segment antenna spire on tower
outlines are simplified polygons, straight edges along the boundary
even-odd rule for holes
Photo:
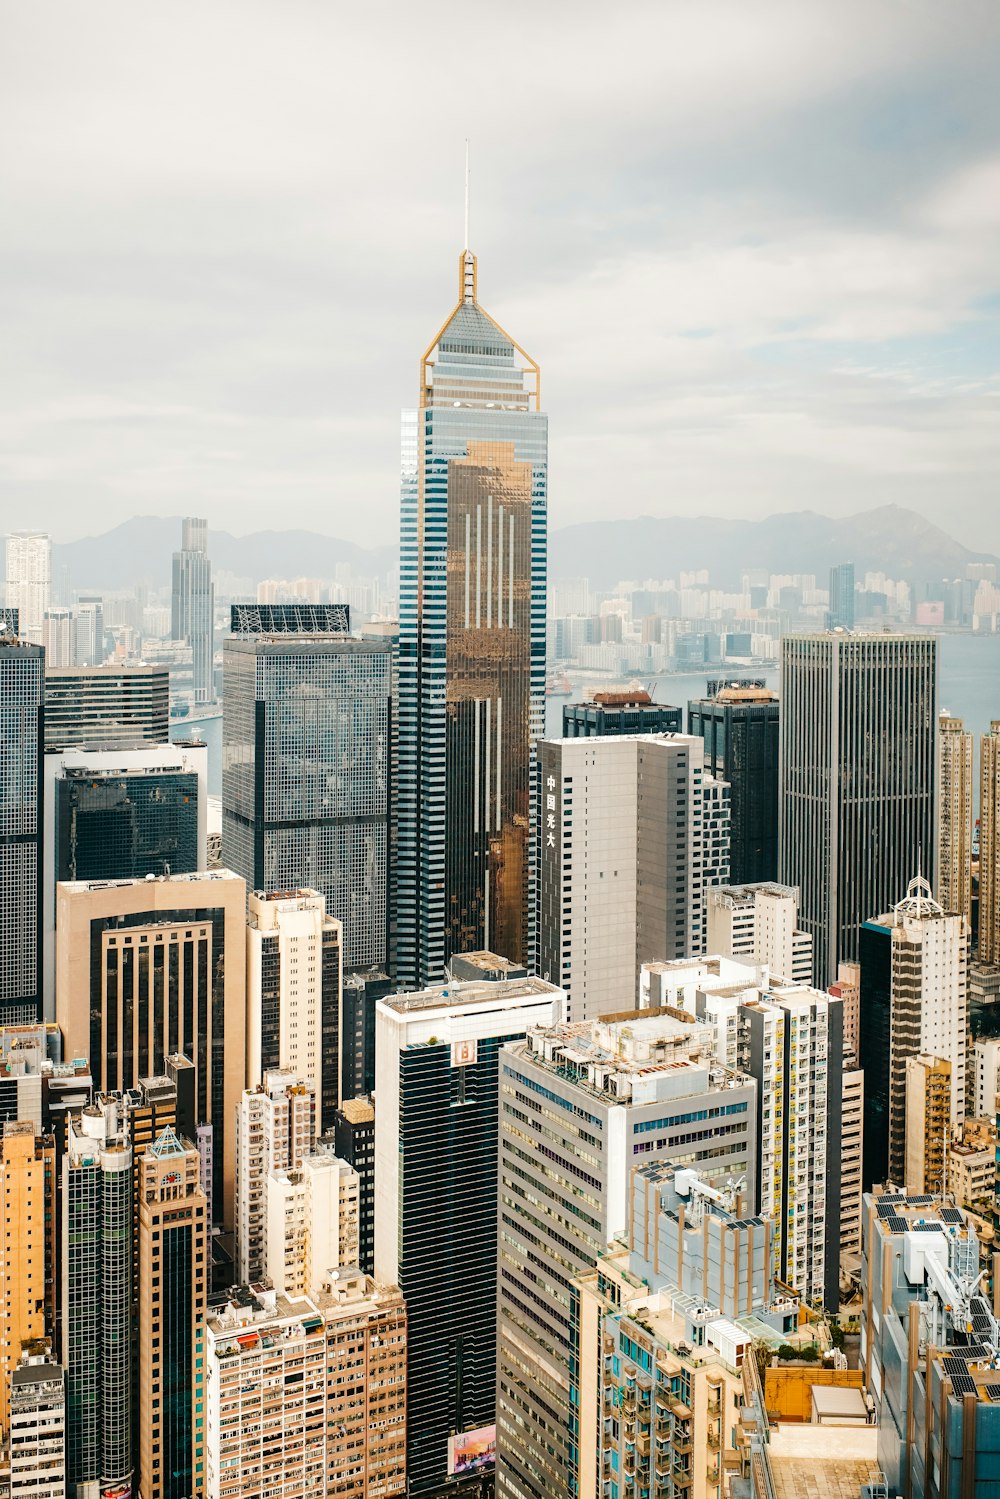
[[[465,143],[465,185],[464,208],[464,248],[467,252],[470,248],[469,227],[470,187],[470,175],[469,142],[467,137]]]

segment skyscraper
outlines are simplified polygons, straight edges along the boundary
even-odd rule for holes
[[[42,744],[44,701],[44,654],[41,646],[24,643],[11,634],[0,634],[0,873],[0,1020],[5,1024],[26,1024],[40,1018],[42,889]]]
[[[532,952],[532,756],[544,722],[547,420],[540,407],[540,369],[482,308],[477,297],[477,260],[467,248],[460,257],[458,303],[422,358],[418,409],[403,414],[400,558],[398,859],[397,864],[397,974],[404,987],[439,982],[452,954],[489,947],[520,963]]]
[[[168,743],[169,735],[169,670],[142,665],[114,665],[46,670],[45,752],[58,752],[69,749],[108,750],[134,749]]]
[[[200,1183],[200,1158],[197,1150],[170,1129],[164,1129],[137,1164],[139,1183],[138,1236],[139,1346],[139,1466],[141,1499],[192,1499],[204,1491],[204,1449],[205,1323],[210,1259],[208,1204]]]
[[[258,1084],[247,1089],[239,1101],[237,1122],[235,1215],[237,1247],[237,1273],[241,1284],[253,1284],[262,1280],[266,1266],[267,1180],[272,1171],[297,1170],[314,1148],[317,1098],[311,1085],[288,1071],[268,1070]]]
[[[375,1156],[375,1279],[401,1287],[409,1310],[409,1413],[407,1446],[410,1496],[438,1494],[450,1478],[460,1486],[454,1451],[461,1436],[493,1427],[496,1417],[497,1200],[497,1141],[500,1089],[498,1069],[505,1042],[522,1039],[530,1025],[548,1025],[562,1018],[562,992],[536,978],[493,979],[484,975],[504,971],[504,960],[482,954],[483,979],[383,999],[377,1006]],[[491,1429],[484,1454],[492,1466]]]
[[[580,1492],[578,1415],[581,1384],[592,1376],[573,1365],[574,1306],[569,1280],[592,1271],[612,1240],[624,1236],[628,1224],[631,1168],[652,1158],[710,1167],[714,1181],[756,1179],[755,1082],[715,1062],[711,1028],[673,1010],[611,1014],[598,1021],[540,1026],[501,1051],[499,1206],[502,1243],[498,1298],[497,1493],[503,1499],[563,1499]]]
[[[564,705],[562,711],[563,738],[584,737],[599,737],[648,733],[683,732],[683,713],[681,708],[654,702],[647,691],[630,690],[620,692],[598,691],[588,700]]]
[[[995,965],[1000,963],[1000,721],[992,721],[990,734],[980,737],[980,835],[978,957],[980,965]]]
[[[73,610],[62,607],[48,607],[44,613],[42,631],[42,643],[45,649],[45,659],[48,667],[65,668],[75,664],[75,624]]]
[[[931,897],[929,882],[918,878],[909,882],[906,897],[885,913],[865,922],[860,936],[860,1061],[865,1075],[864,1190],[887,1179],[899,1185],[905,1180],[906,1140],[906,1065],[908,1059],[925,1053],[951,1064],[951,1127],[960,1126],[965,1114],[965,1080],[968,1031],[968,927],[963,916],[947,915]]]
[[[207,745],[192,741],[134,750],[52,752],[44,756],[44,787],[43,1000],[47,1019],[55,1015],[55,892],[58,881],[142,879],[149,875],[189,873],[205,869],[207,833]]]
[[[77,601],[75,615],[74,646],[74,659],[70,664],[81,666],[100,666],[105,660],[103,598],[96,595],[81,595]]]
[[[767,688],[720,686],[714,697],[688,702],[688,732],[704,740],[705,768],[730,786],[730,878],[737,884],[776,880],[778,865],[778,800],[779,704],[776,695]]]
[[[787,636],[782,640],[779,871],[780,883],[800,889],[800,924],[814,939],[815,981],[821,987],[836,981],[839,961],[857,959],[859,926],[874,912],[888,910],[921,864],[933,884],[935,847],[936,681],[937,642],[934,637],[910,635],[849,635],[832,633]]]
[[[131,1141],[111,1109],[89,1107],[69,1118],[61,1182],[61,1276],[62,1360],[66,1375],[67,1478],[71,1495],[80,1486],[100,1484],[104,1489],[130,1485],[133,1473],[133,1275],[135,1198]]]
[[[23,1352],[53,1332],[54,1298],[53,1271],[54,1249],[55,1144],[51,1137],[41,1135],[28,1120],[5,1123],[0,1136],[0,1201],[3,1205],[3,1234],[0,1238],[0,1442],[9,1435],[11,1379]]]
[[[10,534],[6,539],[5,558],[6,567],[5,604],[19,610],[19,630],[23,639],[41,645],[44,615],[49,606],[51,563],[51,547],[49,535],[43,532],[23,531]]]
[[[635,1005],[639,967],[645,961],[678,958],[704,951],[706,885],[728,880],[728,787],[703,772],[701,740],[689,736],[665,734],[543,740],[538,749],[538,971],[566,991],[571,1020],[583,1020]]]
[[[324,897],[314,890],[302,889],[271,896],[256,892],[249,895],[247,942],[248,1030],[247,1038],[248,1086],[255,1087],[267,1071],[278,1067],[310,1082],[316,1095],[317,1133],[332,1126],[339,1099],[339,1019],[342,979],[342,934],[340,922],[326,915]]]
[[[972,910],[971,856],[973,831],[973,735],[965,732],[962,720],[942,712],[939,718],[937,760],[938,803],[937,848],[937,895],[945,913],[964,915],[971,928]]]
[[[798,927],[798,891],[770,883],[743,886],[721,885],[710,888],[706,894],[707,917],[706,952],[766,965],[773,978],[798,984],[811,985],[813,962],[811,937]]]
[[[195,702],[213,701],[215,697],[214,674],[214,590],[207,548],[207,520],[188,517],[183,520],[181,550],[173,553],[171,611],[171,636],[176,641],[186,641],[192,652],[192,691]]]
[[[853,563],[842,563],[831,568],[829,584],[829,603],[828,622],[829,628],[850,630],[854,628],[855,616],[855,572]]]
[[[171,1058],[183,1053],[194,1063],[196,1124],[213,1127],[213,1191],[208,1210],[227,1227],[233,1226],[236,1107],[245,1085],[246,936],[244,882],[228,870],[216,871],[131,881],[64,882],[56,888],[56,1013],[69,1055],[90,1057],[96,1087],[104,1091],[136,1088],[139,1079],[164,1075]]]
[[[224,647],[223,860],[246,880],[248,889],[278,893],[307,887],[326,896],[326,913],[343,924],[344,969],[384,964],[387,956],[391,724],[391,647],[382,641],[354,639],[340,633],[299,635],[229,636]]]

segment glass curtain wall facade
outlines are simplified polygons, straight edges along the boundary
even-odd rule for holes
[[[0,636],[0,905],[3,915],[0,925],[0,1019],[5,1024],[29,1024],[40,1018],[39,1007],[42,902],[41,877],[43,717],[44,685],[44,650],[39,646],[22,643],[12,636]]]
[[[934,884],[936,844],[935,806],[937,641],[933,636],[824,634],[784,637],[781,664],[781,748],[779,774],[779,882],[800,888],[800,925],[813,936],[815,981],[821,986],[836,982],[839,961],[857,961],[860,923],[895,907],[918,869]]]
[[[195,871],[198,867],[199,778],[196,771],[105,775],[87,772],[71,773],[56,781],[55,881],[138,877]]]
[[[704,739],[705,769],[731,787],[730,878],[734,884],[756,883],[776,881],[778,866],[778,801],[779,701],[766,690],[758,693],[729,693],[749,700],[726,700],[726,688],[720,699],[692,701],[688,704],[688,733]]]
[[[547,419],[540,409],[539,368],[478,305],[476,258],[467,250],[460,259],[460,301],[421,361],[420,408],[403,414],[400,567],[398,852],[397,861],[397,978],[405,987],[437,982],[452,954],[489,947],[518,962],[529,961],[534,944],[532,805],[533,754],[543,723],[545,675]]]
[[[388,871],[391,741],[391,644],[324,635],[227,639],[224,652],[223,862],[245,880],[249,889],[270,892],[310,888],[325,895],[327,914],[343,922],[344,970],[385,964],[388,944]]]
[[[192,650],[192,688],[195,702],[214,701],[214,588],[207,548],[207,521],[187,517],[183,522],[181,550],[172,555],[172,599],[171,632],[173,640],[186,640]]]

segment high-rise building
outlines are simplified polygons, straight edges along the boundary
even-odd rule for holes
[[[403,414],[400,555],[398,852],[397,865],[397,977],[406,987],[438,983],[452,954],[489,947],[518,962],[528,962],[533,947],[531,883],[532,843],[533,745],[544,729],[547,419],[540,407],[540,369],[479,305],[476,259],[467,248],[459,259],[459,302],[422,358],[418,409]]]
[[[367,1096],[373,1092],[375,1084],[375,1010],[378,1001],[392,993],[395,987],[386,972],[380,969],[364,969],[344,974],[339,1027],[340,1047],[340,1074],[339,1093],[342,1100]]]
[[[980,737],[980,812],[978,961],[984,965],[1000,965],[1000,721],[992,721],[990,734]]]
[[[964,731],[962,720],[942,712],[939,718],[937,749],[938,822],[937,829],[937,895],[945,913],[963,915],[972,928],[972,884],[971,861],[973,833],[973,736]]]
[[[345,970],[387,962],[392,660],[388,643],[336,634],[284,635],[227,638],[224,652],[223,860],[245,878],[249,889],[271,893],[310,888],[325,896],[327,914],[342,923]]]
[[[495,1425],[496,1413],[497,1203],[497,1138],[500,1089],[498,1070],[504,1044],[522,1039],[531,1025],[550,1025],[562,1018],[563,993],[537,978],[483,979],[383,999],[377,1006],[375,1157],[375,1279],[401,1287],[409,1309],[409,1405],[407,1445],[410,1495],[434,1494],[463,1471],[455,1459],[456,1443]],[[483,973],[504,971],[503,958],[485,955]],[[482,1461],[492,1464],[492,1441]]]
[[[880,1492],[907,1496],[911,1499],[949,1499],[964,1492],[983,1497],[994,1489],[1000,1408],[996,1398],[1000,1332],[993,1306],[980,1283],[980,1248],[973,1223],[941,1194],[922,1192],[914,1196],[888,1191],[865,1195],[860,1358],[864,1382],[874,1401]]]
[[[247,939],[247,1082],[254,1088],[269,1070],[279,1068],[311,1083],[316,1099],[318,1133],[331,1127],[339,1100],[339,1026],[342,980],[342,923],[326,915],[324,895],[310,889],[293,889],[273,896],[256,891],[249,896]]]
[[[85,667],[100,666],[105,661],[103,597],[95,595],[80,595],[77,600],[75,612],[74,647],[74,659],[69,664]]]
[[[65,1499],[67,1488],[65,1452],[66,1430],[66,1408],[64,1372],[44,1344],[24,1354],[11,1376],[9,1448],[10,1468],[2,1477],[9,1478],[9,1493],[39,1499]]]
[[[831,634],[789,635],[782,640],[779,871],[780,882],[800,889],[800,924],[814,939],[815,982],[823,987],[835,981],[840,960],[857,960],[859,927],[872,912],[887,910],[921,863],[933,886],[935,846],[936,684],[937,640],[932,636]]]
[[[58,1148],[65,1136],[65,1119],[69,1112],[83,1107],[91,1101],[92,1083],[88,1062],[81,1058],[63,1062],[63,1037],[57,1025],[39,1024],[0,1028],[0,1122],[30,1121],[38,1132],[55,1137]]]
[[[798,890],[770,883],[740,886],[722,885],[709,888],[706,895],[707,921],[706,949],[708,953],[766,965],[774,977],[789,983],[810,985],[812,981],[812,938],[798,927]]]
[[[55,892],[58,881],[139,879],[151,875],[197,872],[206,869],[208,747],[198,740],[134,750],[52,752],[44,757],[43,922],[43,998],[46,1017],[55,1015]]]
[[[134,749],[166,744],[169,739],[169,670],[149,666],[112,664],[105,666],[45,670],[45,751],[58,752],[73,749],[96,751]]]
[[[845,1054],[855,1066],[859,1063],[860,1051],[860,964],[843,961],[838,964],[837,981],[829,986],[829,992],[843,1001]]]
[[[63,607],[50,607],[45,610],[42,628],[42,644],[44,648],[46,665],[50,668],[61,668],[70,667],[75,664],[75,631],[73,610]]]
[[[355,1268],[332,1269],[313,1295],[292,1297],[263,1287],[238,1290],[224,1308],[210,1315],[206,1329],[206,1499],[237,1496],[241,1499],[310,1499],[320,1494],[346,1499],[402,1499],[406,1491],[406,1449],[407,1357],[406,1308],[398,1288],[380,1287]]]
[[[1000,1112],[998,1105],[998,1093],[1000,1089],[1000,1039],[991,1038],[974,1041],[970,1051],[969,1068],[966,1079],[966,1116],[974,1119],[995,1118]]]
[[[133,1318],[134,1206],[133,1154],[127,1128],[122,1129],[115,1111],[91,1105],[67,1121],[66,1147],[61,1164],[61,1282],[62,1361],[66,1376],[66,1474],[70,1493],[127,1491],[133,1477]]]
[[[599,691],[586,701],[564,704],[562,712],[562,738],[632,735],[643,733],[679,733],[683,731],[683,713],[681,708],[653,702],[648,691],[629,689],[621,692]]]
[[[206,702],[215,700],[214,665],[214,589],[207,547],[207,520],[188,517],[183,520],[181,550],[173,553],[171,609],[171,638],[176,641],[185,641],[192,650],[192,689],[195,702]]]
[[[210,1212],[227,1227],[233,1226],[236,1108],[245,1085],[246,943],[244,882],[228,870],[129,881],[65,882],[56,887],[56,1018],[65,1036],[68,1055],[90,1057],[95,1083],[103,1092],[134,1088],[140,1078],[164,1075],[167,1059],[182,1052],[194,1063],[196,1125],[211,1125],[214,1139],[213,1188]]]
[[[54,1235],[52,1231],[55,1194],[55,1144],[51,1137],[39,1134],[27,1120],[5,1123],[0,1141],[0,1200],[3,1204],[3,1234],[0,1243],[0,1440],[10,1432],[11,1377],[24,1353],[51,1335],[54,1327]]]
[[[139,1347],[139,1491],[143,1499],[193,1499],[205,1490],[205,1320],[209,1279],[210,1238],[207,1200],[201,1186],[200,1156],[194,1146],[181,1140],[173,1130],[164,1129],[136,1165],[139,1181],[138,1235]]]
[[[942,1058],[926,1055],[906,1057],[904,1073],[904,1098],[905,1120],[903,1169],[900,1181],[907,1192],[915,1194],[942,1193],[948,1190],[948,1168],[952,1086],[951,1064]]]
[[[704,1163],[714,1182],[756,1180],[756,1082],[721,1065],[715,1060],[712,1028],[671,1009],[640,1015],[630,1011],[587,1023],[540,1026],[504,1048],[500,1055],[501,1117],[499,1204],[501,1251],[498,1302],[497,1494],[505,1499],[551,1499],[581,1492],[576,1398],[579,1374],[573,1363],[574,1305],[569,1280],[592,1271],[612,1240],[624,1236],[628,1224],[631,1167],[652,1157],[687,1165]]]
[[[266,1272],[267,1183],[270,1172],[296,1170],[313,1150],[315,1141],[316,1101],[314,1086],[289,1071],[267,1070],[260,1083],[246,1089],[240,1100],[237,1123],[235,1211],[236,1228],[237,1272],[241,1284],[258,1284]]]
[[[906,1060],[924,1054],[942,1059],[951,1065],[950,1125],[957,1128],[965,1116],[965,1084],[968,1017],[968,929],[963,916],[947,915],[931,897],[929,882],[919,878],[909,882],[906,897],[885,914],[865,922],[861,934],[860,973],[860,1063],[865,1074],[864,1189],[887,1180],[900,1185],[905,1179],[906,1143]]]
[[[45,685],[43,648],[0,633],[0,828],[0,983],[0,1021],[5,1024],[25,1024],[40,1019],[42,891],[42,745]]]
[[[290,1297],[314,1294],[338,1265],[356,1266],[358,1253],[358,1177],[351,1167],[329,1152],[316,1152],[305,1157],[297,1168],[272,1170],[265,1182],[267,1213],[265,1244],[267,1280],[281,1293]]]
[[[566,990],[570,1019],[579,1020],[635,1006],[639,966],[646,961],[675,958],[704,951],[706,885],[728,882],[728,789],[703,772],[701,741],[684,735],[639,735],[542,741],[538,748],[538,972]]]
[[[845,1044],[845,1063],[843,1074],[841,1129],[840,1144],[840,1263],[853,1270],[859,1261],[861,1250],[861,1210],[863,1171],[864,1095],[864,1073],[859,1067],[846,1065],[847,1049]]]
[[[44,615],[49,606],[51,567],[51,545],[49,535],[43,532],[24,531],[8,534],[5,551],[5,605],[19,610],[19,631],[23,640],[41,645]]]
[[[853,630],[855,622],[855,571],[853,563],[842,563],[831,568],[829,580],[829,596],[828,625],[830,629]]]
[[[779,703],[776,695],[766,688],[719,685],[714,697],[688,702],[688,733],[703,739],[705,769],[730,785],[730,857],[731,879],[738,884],[774,881],[778,878],[778,801]]]
[[[344,1100],[335,1115],[333,1130],[320,1144],[351,1166],[358,1176],[358,1265],[368,1275],[374,1274],[375,1186],[374,1166],[375,1158],[375,1111],[373,1102],[367,1098],[357,1097]]]

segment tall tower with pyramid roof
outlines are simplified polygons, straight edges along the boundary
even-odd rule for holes
[[[396,877],[397,977],[405,987],[438,982],[453,954],[488,948],[518,962],[530,962],[534,937],[533,898],[536,833],[533,810],[534,746],[542,731],[544,706],[547,467],[547,419],[540,407],[540,368],[479,305],[477,259],[467,247],[459,259],[458,302],[420,361],[419,406],[403,413],[402,442],[400,574],[398,842]]]

